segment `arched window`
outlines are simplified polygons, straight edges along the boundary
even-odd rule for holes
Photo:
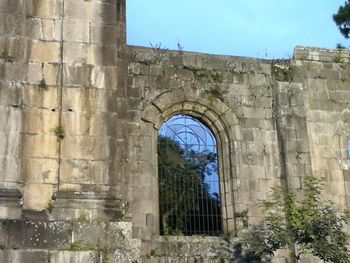
[[[158,163],[160,231],[161,235],[219,235],[222,231],[222,223],[220,191],[220,186],[218,170],[218,163],[216,141],[211,130],[198,120],[188,115],[175,115],[163,124],[159,131],[158,140]]]

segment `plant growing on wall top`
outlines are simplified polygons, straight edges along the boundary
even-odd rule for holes
[[[289,82],[293,81],[294,75],[294,69],[292,65],[291,60],[287,59],[286,60],[282,59],[278,60],[272,60],[271,65],[271,72],[273,77],[278,81],[285,81]]]
[[[343,263],[350,262],[350,253],[348,248],[349,242],[349,236],[344,232],[344,228],[349,222],[349,213],[339,213],[331,202],[326,202],[321,199],[321,184],[320,180],[313,176],[307,176],[304,181],[304,192],[305,196],[303,200],[299,201],[294,193],[288,193],[283,189],[279,187],[274,188],[270,196],[261,204],[265,215],[265,224],[256,226],[248,234],[245,242],[248,248],[259,256],[273,255],[276,250],[284,248],[293,248],[292,254],[294,255],[296,261],[299,262],[302,254],[306,253],[310,253],[318,257],[325,262]]]

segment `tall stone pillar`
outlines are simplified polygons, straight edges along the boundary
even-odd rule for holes
[[[120,197],[120,178],[126,176],[124,172],[127,161],[127,128],[125,112],[127,112],[126,87],[126,76],[127,66],[125,46],[125,0],[0,0],[1,23],[0,30],[0,152],[0,214],[5,218],[16,218],[21,215],[22,205],[24,211],[53,211],[49,216],[60,219],[83,216],[96,216],[102,208],[109,212],[117,210],[114,205],[123,203]],[[82,203],[93,203],[97,205],[84,206],[85,212],[81,211]]]
[[[59,85],[57,78],[59,73],[60,53],[60,38],[57,32],[61,18],[60,11],[61,2],[53,0],[47,1],[0,0],[1,19],[0,36],[0,118],[1,122],[0,157],[0,200],[1,218],[18,218],[21,214],[21,206],[30,209],[44,209],[47,205],[52,192],[52,187],[57,181],[57,146],[56,139],[51,130],[58,119],[58,108],[57,93]],[[21,197],[24,193],[24,204]]]
[[[127,64],[125,57],[125,0],[106,1],[94,0],[89,1],[79,0],[64,0],[62,9],[63,14],[62,37],[62,62],[60,104],[61,111],[59,118],[59,122],[64,131],[64,138],[59,141],[59,159],[58,182],[53,199],[53,218],[60,219],[81,218],[107,220],[120,219],[124,214],[126,205],[120,192],[126,187],[121,186],[122,177],[125,177],[128,151],[126,114],[127,110],[126,90]]]

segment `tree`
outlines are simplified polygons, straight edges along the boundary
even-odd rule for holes
[[[248,234],[246,241],[247,247],[257,255],[261,257],[273,255],[276,250],[283,248],[293,248],[293,254],[298,263],[302,253],[310,253],[318,257],[325,262],[344,263],[350,262],[350,253],[347,247],[349,243],[349,237],[344,231],[344,226],[349,223],[349,215],[347,212],[343,213],[338,212],[330,201],[326,202],[321,199],[321,184],[320,180],[313,176],[306,176],[304,183],[304,198],[299,201],[294,193],[288,193],[283,189],[279,187],[273,189],[272,194],[261,204],[265,215],[265,224],[254,227]]]
[[[160,217],[161,234],[168,235],[177,235],[182,234],[186,235],[195,234],[199,234],[202,230],[206,229],[215,233],[221,230],[220,215],[220,201],[218,196],[210,192],[210,185],[205,181],[205,176],[216,173],[216,154],[209,151],[197,152],[190,149],[181,147],[177,142],[167,137],[158,136],[158,165],[159,187]],[[206,215],[210,215],[205,221],[202,217]]]
[[[350,3],[349,1],[345,1],[344,6],[340,6],[337,13],[333,15],[333,19],[336,24],[338,27],[341,33],[345,38],[349,38],[350,30]]]

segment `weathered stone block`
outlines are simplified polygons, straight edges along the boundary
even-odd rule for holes
[[[63,36],[63,40],[68,42],[72,42],[89,43],[90,41],[90,24],[87,22],[82,22],[79,20],[65,19],[64,22],[63,29],[64,27]]]
[[[91,28],[91,43],[101,45],[117,45],[118,31],[118,27],[109,25],[93,25]]]
[[[50,18],[59,18],[60,14],[61,6],[61,1],[57,0],[49,0],[45,1],[39,0],[28,0],[30,1],[26,1],[26,15],[29,16],[35,17]]]
[[[64,10],[64,14],[67,19],[75,19],[86,22],[90,22],[91,20],[91,11],[93,3],[93,1],[83,1],[67,0],[66,2],[65,0]],[[79,9],[79,12],[75,11]]]
[[[19,151],[20,133],[15,131],[12,131],[8,132],[0,132],[0,146],[1,144],[0,151],[0,157],[4,158],[8,157],[11,158],[18,157],[19,155]]]
[[[64,42],[63,47],[64,45],[63,52],[63,59],[64,63],[71,64],[84,64],[88,63],[89,50],[90,48],[88,44],[75,42]],[[94,64],[90,62],[89,64]]]
[[[60,67],[58,64],[54,63],[45,63],[43,69],[43,78],[48,86],[56,86],[60,84]]]
[[[116,161],[114,162],[108,162],[106,165],[106,169],[103,180],[104,180],[104,184],[109,185],[117,185],[121,183],[123,183],[127,184],[132,181],[134,177],[130,178],[129,176],[131,168],[130,162],[122,161]],[[142,168],[146,169],[147,171],[148,165],[147,167],[146,164]],[[137,163],[137,161],[133,161],[132,163]],[[140,172],[140,170],[138,170],[134,173]]]
[[[32,39],[40,39],[42,36],[42,21],[40,18],[30,17],[31,18],[27,18],[25,22],[25,36]]]
[[[59,118],[58,112],[54,112],[51,110],[39,110],[36,108],[31,108],[31,109],[24,112],[23,116],[25,119],[24,123],[22,125],[22,131],[26,133],[30,133],[35,134],[35,133],[48,134],[52,134],[58,122],[58,116]]]
[[[68,135],[63,139],[62,145],[61,156],[66,159],[73,159],[96,160],[107,160],[110,153],[110,148],[109,146],[111,141],[111,137],[93,136],[74,136]]]
[[[2,221],[1,229],[6,239],[5,248],[10,249],[14,248],[19,249],[61,249],[68,248],[71,241],[72,235],[72,226],[71,222],[59,221],[54,221],[50,222],[46,221],[41,221],[25,219],[19,220],[12,220]]]
[[[87,63],[90,64],[96,65],[113,66],[117,64],[118,58],[118,50],[113,46],[93,45],[89,46]]]
[[[63,82],[64,86],[75,86],[90,87],[91,85],[91,76],[92,68],[94,67],[85,64],[85,65],[80,66],[76,66],[66,65],[64,68],[64,78]]]
[[[42,34],[41,38],[44,40],[49,41],[54,41],[52,40],[59,41],[60,41],[62,37],[61,35],[62,25],[62,20],[60,19],[42,19]]]
[[[13,249],[7,250],[0,250],[0,261],[2,262],[23,263],[47,263],[47,262],[49,255],[48,251],[44,250],[17,250],[15,246]]]
[[[151,136],[133,136],[129,139],[131,139],[131,145],[133,145],[133,148],[132,148],[129,156],[135,160],[141,161],[145,161],[149,159],[149,153],[155,153],[154,144]]]
[[[50,254],[50,263],[93,263],[98,262],[99,259],[100,261],[100,258],[95,250],[90,250],[92,251],[51,251]]]
[[[53,134],[55,132],[52,132],[52,135],[47,135],[37,134],[39,135],[31,134],[23,134],[22,137],[25,142],[22,147],[21,152],[23,157],[36,157],[43,158],[41,157],[52,158],[57,158],[58,154],[58,149],[57,136]],[[55,127],[54,125],[53,130]]]
[[[27,74],[26,73],[26,69],[25,65],[17,63],[1,63],[0,61],[0,78],[4,81],[6,81],[16,83],[20,82],[25,83],[26,81]],[[15,85],[13,86],[18,85],[20,84],[14,84]]]
[[[42,78],[42,67],[41,63],[37,62],[33,63],[29,63],[28,66],[27,80],[29,83],[38,84],[41,82]]]
[[[155,123],[159,117],[160,113],[161,114],[157,108],[151,105],[145,109],[143,113],[142,119],[149,122]]]
[[[88,114],[92,114],[93,112],[97,113],[102,111],[105,109],[106,99],[105,100],[106,95],[105,91],[97,89],[72,88],[63,88],[63,109],[71,109],[75,112],[80,111]]]
[[[7,61],[7,63],[15,62],[19,62],[25,59],[26,60],[27,59],[27,55],[25,54],[26,50],[26,42],[27,42],[24,38],[20,38],[17,36],[5,36],[1,37],[0,35],[0,48],[1,52],[3,51],[7,52],[10,57],[9,61]],[[6,61],[1,60],[3,61],[1,62],[6,62]]]
[[[61,175],[60,180],[66,183],[89,184],[102,184],[104,181],[104,175],[106,172],[106,161],[91,161],[75,159],[63,159],[61,163]]]
[[[1,35],[14,35],[12,36],[20,35],[23,33],[25,26],[25,20],[23,16],[16,14],[4,13],[0,13],[0,19],[1,23],[0,28]]]
[[[53,192],[53,185],[49,184],[26,183],[25,185],[24,192],[24,199],[23,208],[25,209],[41,211],[42,210],[48,209],[49,205]]]
[[[28,53],[29,61],[52,62],[59,62],[60,60],[60,45],[58,42],[40,41],[30,41],[32,42],[28,42]],[[42,51],[45,50],[45,52]]]
[[[126,96],[127,82],[127,78],[123,77],[126,75],[126,70],[122,68],[123,67],[119,64],[123,62],[119,62],[118,67],[110,66],[112,67],[105,67],[105,82],[104,87],[105,89],[109,89],[116,90],[119,97],[124,97]]]
[[[0,107],[0,123],[3,124],[0,128],[0,132],[2,132],[4,137],[9,135],[13,138],[11,139],[17,138],[15,137],[15,133],[20,131],[22,126],[21,115],[21,111],[16,108],[12,107]],[[0,138],[1,143],[0,144],[4,143],[8,138],[2,138],[1,140]],[[10,134],[6,134],[10,132],[12,133]],[[16,141],[11,141],[13,142],[17,141],[15,140]]]
[[[96,22],[100,23],[111,24],[111,25],[116,24],[119,19],[118,20],[117,13],[117,9],[116,2],[109,2],[107,1],[103,2],[95,1],[92,3],[91,10],[91,21],[96,23]],[[125,22],[123,21],[122,21],[120,22]]]
[[[23,8],[22,2],[13,1],[9,0],[4,0],[0,2],[0,10],[5,13],[15,13],[20,12],[22,11],[24,7]]]
[[[21,163],[21,172],[26,182],[33,183],[46,183],[55,184],[57,183],[58,167],[58,160],[53,159],[39,158],[41,159],[35,158],[22,158]]]
[[[20,219],[21,217],[22,209],[23,208],[18,205],[13,203],[11,204],[5,203],[3,207],[1,205],[0,208],[0,219],[8,220],[9,219]],[[3,248],[4,246],[1,240],[0,239],[0,244]],[[1,231],[0,229],[0,232],[2,235]]]
[[[13,154],[18,155],[18,152],[13,153],[7,152],[5,149],[5,152],[0,154],[0,181],[5,182],[15,182],[20,178],[19,173],[19,157],[15,156],[12,156]],[[19,145],[15,145],[16,148]],[[13,143],[15,142],[10,142]]]

